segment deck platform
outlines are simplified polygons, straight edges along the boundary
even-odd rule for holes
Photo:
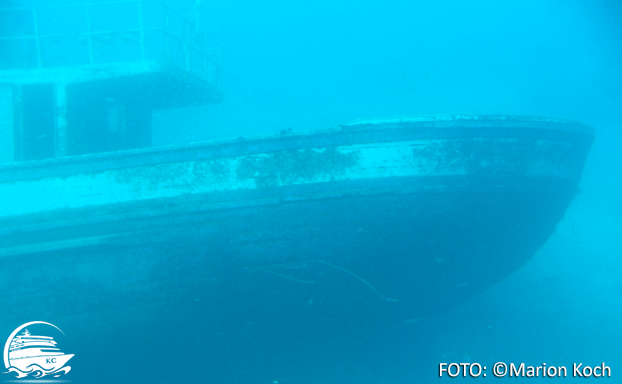
[[[6,163],[146,147],[151,146],[151,114],[154,109],[213,104],[221,101],[219,54],[219,45],[198,29],[195,22],[178,14],[161,2],[151,1],[127,1],[114,3],[32,8],[0,8],[0,85],[0,142],[10,143],[0,156],[0,163]]]

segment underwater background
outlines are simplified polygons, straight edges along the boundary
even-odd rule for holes
[[[261,323],[245,322],[245,308],[252,312],[271,301],[263,296],[231,297],[215,306],[199,306],[186,311],[188,329],[169,329],[173,318],[149,319],[133,328],[115,331],[111,346],[85,345],[89,335],[71,335],[71,325],[57,324],[67,335],[65,351],[77,350],[69,380],[76,382],[343,383],[426,383],[451,379],[438,377],[439,362],[477,362],[489,367],[499,361],[538,365],[607,364],[613,372],[609,382],[618,382],[622,376],[622,2],[617,0],[429,1],[265,1],[209,0],[200,3],[200,27],[223,46],[223,102],[216,105],[157,111],[154,116],[154,145],[174,144],[279,132],[330,128],[356,119],[437,114],[492,114],[548,116],[580,120],[596,127],[596,138],[585,166],[580,191],[546,245],[522,269],[460,306],[385,327],[381,313],[371,312],[353,318],[341,313],[318,323],[299,318],[287,318],[287,312],[270,307]],[[76,1],[19,0],[13,4],[31,6],[81,3]],[[183,14],[191,13],[195,1],[165,2]],[[138,346],[130,343],[134,335],[153,335],[153,343]],[[581,380],[573,377],[526,379],[485,377],[478,380]],[[0,316],[4,329],[20,325]],[[94,371],[80,370],[81,366],[100,366]],[[189,301],[203,293],[187,292]]]

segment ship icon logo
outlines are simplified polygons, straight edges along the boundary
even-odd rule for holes
[[[4,363],[8,373],[13,373],[16,378],[40,378],[45,376],[58,377],[65,375],[71,370],[71,367],[64,365],[75,355],[63,353],[57,346],[57,343],[53,337],[48,336],[31,334],[27,327],[35,326],[38,328],[45,326],[53,327],[63,335],[65,335],[59,328],[52,324],[39,321],[34,321],[22,325],[13,331],[6,342],[3,355]]]

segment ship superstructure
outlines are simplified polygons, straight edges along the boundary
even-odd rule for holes
[[[0,8],[0,164],[149,147],[152,143],[151,113],[156,109],[213,104],[221,101],[220,82],[219,45],[196,27],[196,21],[179,14],[161,2],[133,0],[108,3],[61,6]]]

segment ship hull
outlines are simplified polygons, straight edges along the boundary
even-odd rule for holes
[[[22,316],[28,303],[53,299],[57,316],[76,304],[95,312],[115,311],[134,306],[160,306],[192,293],[197,301],[229,292],[248,295],[267,295],[294,311],[300,297],[320,296],[337,302],[397,308],[415,317],[457,304],[518,269],[547,241],[575,194],[593,136],[591,130],[579,123],[551,119],[475,116],[361,122],[330,131],[157,150],[140,150],[6,166],[0,170],[0,193],[14,198],[3,201],[0,231],[1,279],[13,287],[14,295],[2,298],[2,308]]]
[[[74,355],[58,354],[46,354],[46,355],[26,357],[10,360],[12,367],[18,369],[23,373],[35,371],[39,368],[44,369],[40,373],[47,372],[53,373],[62,368]]]

